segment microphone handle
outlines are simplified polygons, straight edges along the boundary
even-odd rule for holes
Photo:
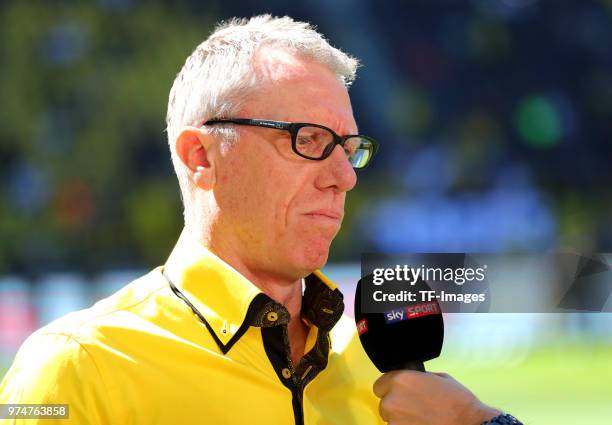
[[[423,362],[419,361],[410,361],[405,363],[404,364],[402,368],[402,369],[413,370],[422,372],[426,372]]]

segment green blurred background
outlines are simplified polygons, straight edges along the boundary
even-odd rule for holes
[[[610,403],[612,396],[612,347],[583,341],[577,345],[561,341],[536,348],[525,357],[515,362],[467,366],[458,362],[450,355],[431,361],[429,369],[433,371],[445,371],[466,386],[488,404],[510,412],[527,424],[560,424],[609,423],[612,410]]]
[[[608,252],[612,249],[612,1],[557,2],[541,0],[399,1],[349,0],[300,2],[290,5],[283,1],[177,1],[100,0],[94,1],[5,1],[0,4],[0,258],[0,376],[8,366],[19,344],[31,331],[72,309],[82,308],[124,284],[141,271],[163,263],[182,227],[181,202],[168,154],[164,120],[169,89],[184,60],[219,20],[268,12],[311,21],[338,47],[360,58],[363,64],[351,93],[360,132],[376,137],[382,146],[374,164],[359,175],[358,187],[348,195],[346,221],[332,251],[329,270],[350,293],[356,279],[360,252],[544,252],[557,249]],[[603,314],[519,315],[450,318],[443,356],[429,367],[451,373],[489,403],[499,406],[534,424],[608,423],[612,414],[612,318]]]

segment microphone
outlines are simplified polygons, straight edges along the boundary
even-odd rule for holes
[[[357,329],[362,346],[370,359],[379,370],[384,373],[394,370],[410,369],[425,372],[424,362],[439,356],[442,348],[444,336],[444,326],[442,314],[439,303],[435,299],[422,301],[417,295],[418,301],[390,302],[384,303],[391,308],[381,313],[364,312],[362,306],[362,291],[366,291],[366,295],[371,295],[374,287],[372,274],[358,281],[355,297],[354,310]],[[411,288],[411,292],[418,294],[422,291],[431,291],[425,280],[419,280]]]

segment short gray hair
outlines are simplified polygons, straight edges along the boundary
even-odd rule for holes
[[[188,58],[174,81],[170,93],[166,119],[168,139],[174,168],[177,175],[186,213],[189,207],[191,193],[193,189],[188,172],[178,157],[175,148],[175,141],[183,127],[191,125],[197,126],[214,117],[228,116],[236,112],[256,89],[259,83],[253,64],[253,59],[258,50],[264,47],[279,48],[307,58],[328,68],[347,88],[355,78],[358,60],[331,46],[323,36],[309,23],[296,21],[287,16],[279,18],[268,15],[261,15],[246,19],[232,19],[217,26],[211,35],[195,49]],[[223,129],[218,129],[226,138],[233,133],[223,133]]]

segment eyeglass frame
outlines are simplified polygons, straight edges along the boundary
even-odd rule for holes
[[[368,136],[356,134],[341,136],[329,128],[319,124],[299,122],[289,122],[269,120],[241,118],[220,118],[206,121],[201,125],[230,124],[241,125],[289,131],[291,138],[291,144],[293,152],[299,156],[311,160],[323,160],[329,157],[332,153],[337,145],[339,145],[344,148],[344,145],[349,138],[358,137],[369,141],[372,145],[372,152],[370,157],[365,166],[359,168],[353,167],[355,169],[362,169],[367,167],[376,153],[379,145],[377,141]],[[331,143],[325,147],[321,157],[317,158],[307,156],[299,152],[297,148],[297,134],[302,127],[314,127],[329,131],[333,137],[333,147]]]

